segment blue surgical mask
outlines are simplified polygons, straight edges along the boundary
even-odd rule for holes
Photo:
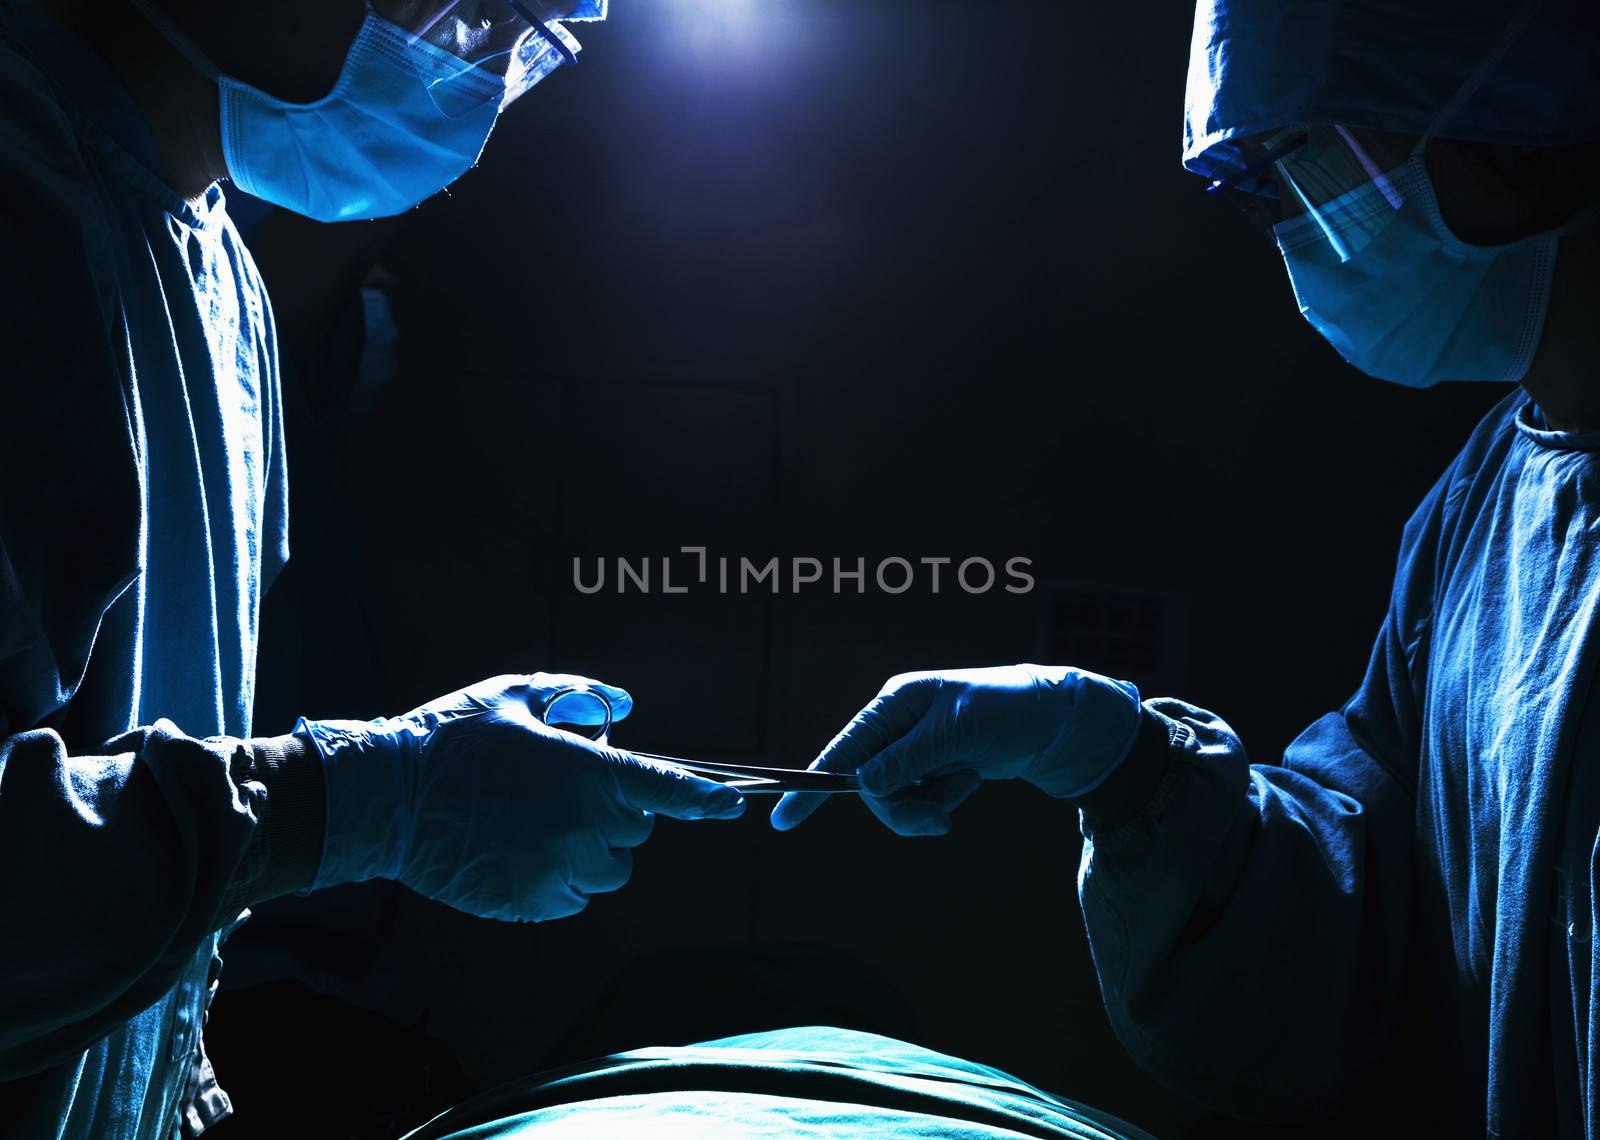
[[[1368,179],[1350,191],[1273,228],[1303,315],[1351,364],[1371,376],[1412,387],[1427,387],[1442,381],[1521,381],[1532,361],[1544,332],[1559,238],[1600,218],[1600,204],[1584,211],[1561,227],[1501,245],[1472,245],[1455,236],[1444,219],[1423,157],[1426,145],[1478,87],[1522,29],[1531,6],[1508,29],[1474,75],[1466,81],[1405,161],[1389,172],[1368,168]],[[1290,176],[1287,189],[1308,199]]]
[[[308,217],[325,222],[378,218],[402,213],[447,187],[476,163],[504,105],[574,55],[577,44],[558,27],[540,24],[514,56],[509,77],[504,53],[495,67],[477,66],[378,16],[370,7],[330,94],[312,103],[290,103],[223,74],[147,0],[133,0],[160,33],[219,85],[223,155],[232,183],[251,195]]]
[[[1442,381],[1520,381],[1531,363],[1544,330],[1559,236],[1595,218],[1591,209],[1563,227],[1504,245],[1474,246],[1454,236],[1443,218],[1420,150],[1398,169],[1318,213],[1280,224],[1275,231],[1302,314],[1351,364],[1371,376],[1412,387],[1426,387]],[[1346,260],[1329,232],[1359,238]]]

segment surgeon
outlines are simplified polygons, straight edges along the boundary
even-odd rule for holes
[[[509,920],[556,919],[623,885],[656,817],[731,818],[744,808],[738,793],[548,726],[593,721],[598,702],[563,698],[582,679],[543,674],[497,677],[380,722],[301,723],[296,734],[265,740],[249,735],[260,597],[286,558],[286,485],[277,353],[270,301],[227,213],[221,181],[319,221],[357,221],[403,212],[470,169],[504,108],[579,51],[563,21],[602,18],[604,4],[379,0],[109,0],[105,4],[0,0],[0,979],[0,1136],[145,1140],[195,1134],[230,1111],[200,1045],[222,935],[256,901],[381,876],[471,914]],[[426,542],[472,542],[445,517],[394,518],[387,558]],[[447,614],[416,614],[417,622],[482,620],[476,598]],[[629,710],[629,694],[604,685],[616,716]],[[528,488],[502,489],[513,510]]]
[[[1273,758],[1251,753],[1219,715],[1170,698],[1143,700],[1133,684],[1068,667],[1027,665],[896,676],[824,750],[814,767],[860,773],[871,811],[900,835],[943,835],[957,807],[986,780],[1023,780],[1077,812],[1085,839],[1078,890],[1104,1003],[1123,1046],[1151,1073],[1200,1102],[1237,1115],[1289,1122],[1291,1134],[1379,1135],[1594,1138],[1600,1131],[1600,896],[1600,339],[1600,7],[1587,0],[1516,5],[1475,0],[1199,0],[1188,81],[1184,163],[1267,228],[1281,253],[1301,314],[1359,371],[1410,387],[1473,380],[1511,385],[1407,523],[1390,604],[1359,691]],[[773,825],[792,829],[819,805],[793,795],[774,808]]]

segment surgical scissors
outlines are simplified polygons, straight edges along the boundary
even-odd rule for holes
[[[629,749],[623,750],[640,758],[677,767],[697,776],[721,782],[746,794],[778,794],[802,792],[826,795],[843,794],[858,794],[863,790],[857,773],[839,773],[733,764],[707,763]],[[600,743],[607,743],[613,717],[612,705],[603,693],[584,685],[569,685],[552,692],[539,712],[540,720],[549,725],[575,723],[549,717],[551,712],[563,698],[577,695],[599,701],[605,718],[599,726],[576,726],[580,728],[593,727],[595,731],[579,734]]]

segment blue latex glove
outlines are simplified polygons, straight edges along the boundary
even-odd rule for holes
[[[891,679],[876,698],[823,750],[811,769],[860,773],[865,804],[891,829],[902,835],[938,835],[950,830],[950,813],[986,780],[1022,779],[1057,797],[1079,796],[1098,786],[1127,756],[1137,735],[1142,711],[1138,691],[1133,685],[1071,667],[1016,666],[901,675]],[[789,830],[806,818],[828,797],[790,792],[775,807],[770,821],[778,830]]]
[[[582,911],[591,894],[619,889],[632,874],[631,850],[649,838],[655,813],[679,819],[733,818],[743,813],[744,798],[735,790],[547,726],[538,718],[553,691],[582,683],[600,690],[612,704],[614,720],[626,716],[633,704],[626,691],[577,677],[539,674],[492,678],[398,717],[370,722],[301,722],[296,732],[312,739],[323,759],[328,815],[323,855],[314,889],[378,877],[396,879],[417,892],[470,914],[505,920],[546,920]],[[598,701],[564,702],[575,718],[601,714]]]

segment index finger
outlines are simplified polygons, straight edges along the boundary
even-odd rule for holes
[[[606,749],[617,777],[622,800],[632,809],[651,812],[682,820],[715,819],[732,819],[743,813],[745,805],[744,797],[733,787],[695,775],[672,764],[655,761],[622,750]]]
[[[900,684],[892,683],[863,709],[834,737],[807,770],[850,773],[856,772],[880,752],[911,731],[931,705],[937,687],[916,680]],[[774,808],[771,817],[772,826],[779,831],[792,829],[807,818],[829,797],[814,793],[794,792],[785,794]]]

